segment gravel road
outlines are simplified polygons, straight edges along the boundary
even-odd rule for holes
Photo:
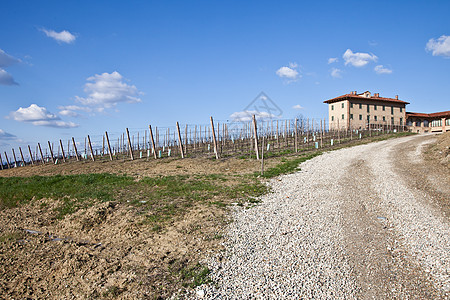
[[[225,251],[207,261],[214,284],[199,286],[192,297],[203,299],[446,299],[450,298],[450,230],[449,217],[434,201],[433,187],[421,188],[408,177],[418,165],[427,163],[421,158],[424,147],[436,138],[432,135],[421,135],[390,140],[328,152],[301,165],[301,171],[275,179],[270,182],[274,192],[263,197],[259,205],[250,209],[237,208],[233,213],[233,221],[227,228],[225,234]],[[449,173],[434,177],[444,181],[438,193],[442,197],[450,197],[449,186]]]

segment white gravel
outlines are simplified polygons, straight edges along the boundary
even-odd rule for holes
[[[225,232],[226,251],[207,261],[214,284],[198,287],[192,297],[206,299],[355,299],[365,294],[354,274],[343,237],[346,230],[343,225],[342,196],[349,192],[342,182],[355,161],[362,160],[373,180],[365,184],[370,185],[379,199],[376,211],[382,210],[383,218],[387,219],[407,252],[423,271],[431,274],[435,288],[445,292],[450,290],[450,240],[450,229],[448,221],[439,212],[425,205],[421,200],[426,195],[408,188],[392,167],[391,152],[399,144],[418,137],[407,137],[328,152],[301,165],[301,171],[272,180],[273,193],[263,196],[259,205],[250,209],[235,208],[233,220]]]

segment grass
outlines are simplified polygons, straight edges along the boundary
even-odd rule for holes
[[[314,153],[297,157],[289,159],[282,159],[280,164],[279,164],[274,167],[267,169],[262,177],[267,178],[272,178],[280,175],[285,174],[291,173],[298,170],[298,168],[299,164],[305,161],[313,158],[317,156],[323,154],[320,152],[316,152]],[[260,173],[254,173],[255,176],[259,176]]]

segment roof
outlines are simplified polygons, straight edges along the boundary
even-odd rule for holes
[[[431,113],[429,114],[425,113],[407,112],[406,113],[407,117],[414,117],[431,118],[446,117],[450,117],[450,111],[445,111],[441,112]]]
[[[385,102],[389,102],[401,104],[409,104],[409,102],[404,101],[392,98],[378,97],[373,96],[369,97],[366,97],[355,94],[346,94],[341,96],[324,101],[324,103],[328,103],[328,104],[344,100],[357,100],[359,101],[364,100],[362,101],[367,100]]]

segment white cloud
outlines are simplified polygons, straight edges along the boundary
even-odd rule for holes
[[[338,62],[338,58],[329,58],[328,60],[328,64],[330,64]]]
[[[344,59],[346,65],[350,64],[356,67],[362,67],[366,65],[371,61],[377,61],[378,57],[373,54],[357,52],[353,53],[350,49],[347,49],[343,55],[343,59]]]
[[[16,136],[12,134],[8,133],[1,129],[0,130],[0,140],[12,140],[16,139]]]
[[[267,112],[251,111],[241,111],[239,112],[235,112],[229,116],[234,121],[247,122],[252,120],[252,116],[255,115],[256,120],[261,120],[276,118],[277,116],[273,114]]]
[[[305,108],[298,104],[296,106],[295,104],[292,108],[297,110],[301,110]]]
[[[91,77],[87,78],[88,83],[85,84],[84,91],[89,95],[85,98],[76,96],[76,100],[80,103],[87,106],[97,106],[101,109],[115,107],[119,102],[134,103],[141,102],[141,99],[137,97],[141,94],[135,86],[123,82],[123,78],[116,70],[110,74],[109,73],[97,74]]]
[[[8,73],[4,68],[20,62],[22,62],[20,60],[8,54],[1,49],[0,50],[0,85],[18,85],[18,84],[14,79],[11,74]]]
[[[437,39],[433,39],[433,38],[429,40],[426,46],[426,50],[432,52],[433,57],[434,56],[441,56],[450,57],[450,36],[443,35]]]
[[[69,44],[74,42],[76,38],[73,34],[68,31],[64,30],[60,32],[57,32],[53,30],[42,29],[42,30],[47,36],[52,38],[58,42],[68,43]]]
[[[374,69],[377,74],[391,74],[393,71],[392,70],[387,68],[382,65],[377,65]]]
[[[342,74],[341,76],[342,70],[337,68],[332,68],[331,71],[331,76],[334,78],[342,78]]]
[[[63,116],[75,117],[79,117],[82,115],[76,112],[78,111],[87,112],[89,113],[93,111],[93,109],[89,107],[80,106],[74,105],[70,105],[66,106],[59,106],[58,109],[61,110],[57,113]]]
[[[3,69],[0,68],[0,85],[18,85],[18,84],[10,74]]]
[[[21,62],[20,60],[8,54],[1,49],[0,50],[0,68],[4,68],[20,62]]]
[[[284,66],[280,68],[276,71],[276,73],[279,77],[288,79],[288,83],[296,81],[299,78],[301,78],[301,76],[298,71],[297,68],[298,68],[298,64],[294,62],[293,64],[292,62],[287,65],[289,66]]]
[[[10,113],[10,117],[16,121],[23,122],[29,122],[37,126],[61,127],[66,128],[71,128],[76,127],[79,125],[72,122],[67,122],[61,121],[58,116],[48,111],[45,107],[41,107],[35,104],[31,104],[29,107],[23,108],[21,107],[16,111]]]

